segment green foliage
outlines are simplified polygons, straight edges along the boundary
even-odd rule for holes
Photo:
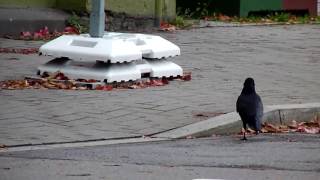
[[[191,18],[203,18],[203,17],[212,15],[213,11],[213,8],[211,7],[213,0],[177,0],[177,13],[179,16],[183,16]]]
[[[296,16],[289,13],[285,13],[281,12],[283,13],[278,13],[270,14],[266,16],[251,16],[243,18],[234,17],[231,21],[234,22],[253,23],[277,23],[296,24],[317,23],[320,23],[320,16],[315,17],[311,17],[308,15],[300,16]]]
[[[67,25],[75,27],[79,32],[80,33],[87,33],[89,30],[89,25],[88,21],[85,20],[79,16],[75,13],[73,11],[73,15],[68,18],[67,21]]]
[[[284,12],[278,13],[277,12],[273,15],[269,15],[271,16],[267,17],[273,21],[278,22],[288,22],[290,18],[291,15],[288,13],[282,13]]]
[[[236,17],[226,16],[220,13],[219,9],[216,8],[217,4],[222,5],[220,4],[226,5],[222,0],[177,0],[177,16],[182,17],[196,19],[201,19],[203,18],[208,20],[217,21],[229,22],[252,23],[284,23],[288,24],[311,23],[320,23],[320,16],[314,17],[310,17],[309,15],[293,14],[288,12],[280,11],[264,11],[258,12],[247,17]],[[177,19],[177,24],[183,24],[181,20]],[[231,3],[226,6],[231,6],[235,5]]]
[[[176,26],[180,28],[185,28],[191,26],[192,24],[187,22],[182,16],[177,16],[175,20],[169,23]]]
[[[309,23],[310,19],[311,18],[307,15],[303,16],[301,16],[297,17],[297,21],[304,24],[305,23]]]

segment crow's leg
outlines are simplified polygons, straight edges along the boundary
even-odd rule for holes
[[[243,137],[244,138],[240,139],[246,141],[247,140],[246,135],[247,127],[245,122],[243,122],[243,129],[244,127]]]

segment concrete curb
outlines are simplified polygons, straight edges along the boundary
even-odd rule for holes
[[[0,153],[21,151],[40,150],[44,150],[60,148],[88,147],[93,146],[97,146],[119,144],[139,143],[152,142],[166,141],[183,138],[190,136],[197,137],[209,136],[213,134],[225,134],[234,133],[239,131],[242,125],[239,115],[235,112],[231,112],[226,114],[219,116],[203,121],[172,130],[161,133],[155,134],[150,137],[136,137],[119,139],[101,140],[86,142],[72,142],[68,143],[46,144],[33,145],[13,147],[6,148],[0,149]],[[320,103],[310,103],[306,104],[298,104],[276,105],[269,106],[265,107],[264,113],[264,117],[263,121],[282,123],[293,120],[293,119],[302,121],[309,120],[316,115],[320,117]]]
[[[240,118],[237,112],[231,112],[226,114],[219,116],[211,118],[207,120],[192,124],[176,129],[169,131],[153,135],[152,138],[168,138],[173,139],[184,138],[190,136],[197,137],[201,137],[210,135],[215,134],[227,134],[232,133],[239,132],[242,126]],[[265,107],[263,121],[273,122],[281,124],[292,120],[301,121],[309,120],[316,115],[320,114],[320,103],[310,103],[306,104],[297,104],[275,105]]]
[[[76,148],[83,147],[102,146],[108,145],[121,144],[139,143],[152,142],[167,141],[171,139],[165,138],[157,138],[141,137],[139,138],[131,138],[112,140],[103,140],[88,142],[82,142],[68,143],[54,144],[42,145],[38,145],[20,146],[16,147],[0,148],[0,154],[3,153],[10,152],[27,151],[40,150],[44,150],[62,148],[73,148],[78,147]]]

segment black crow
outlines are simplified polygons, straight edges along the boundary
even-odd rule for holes
[[[263,104],[261,99],[259,95],[256,93],[254,80],[251,78],[247,78],[244,83],[244,86],[240,95],[237,100],[236,105],[236,109],[240,116],[243,123],[243,125],[244,131],[242,140],[247,140],[246,136],[247,126],[248,125],[251,129],[255,130],[256,134],[258,134],[261,129],[261,122],[263,114]]]

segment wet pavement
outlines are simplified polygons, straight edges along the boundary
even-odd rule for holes
[[[187,180],[204,178],[211,179],[246,180],[288,179],[293,180],[318,180],[320,173],[319,165],[320,161],[319,155],[320,143],[319,135],[295,134],[260,134],[260,135],[248,138],[248,141],[241,141],[240,137],[228,136],[218,136],[202,139],[190,139],[160,142],[101,146],[78,148],[72,148],[0,153],[0,169],[1,179],[5,180],[14,179],[35,180],[46,179],[50,180],[57,179],[123,179],[138,180],[143,179],[166,180],[170,179],[181,180]]]
[[[172,33],[157,33],[180,46],[182,55],[172,60],[188,71],[192,72],[192,81],[188,82],[175,81],[166,86],[134,90],[115,90],[110,92],[98,91],[33,90],[0,90],[0,144],[13,145],[34,143],[63,142],[83,141],[95,139],[104,139],[134,136],[140,136],[155,133],[197,122],[204,119],[194,116],[198,113],[204,113],[211,114],[234,111],[237,97],[240,93],[245,77],[252,76],[256,81],[256,88],[265,105],[280,104],[320,102],[320,97],[320,25],[292,25],[290,26],[261,26],[205,28],[179,31]],[[15,79],[21,79],[25,76],[35,75],[37,66],[47,62],[51,58],[35,55],[0,54],[0,80]],[[19,41],[0,39],[0,47],[39,47],[43,42]]]

